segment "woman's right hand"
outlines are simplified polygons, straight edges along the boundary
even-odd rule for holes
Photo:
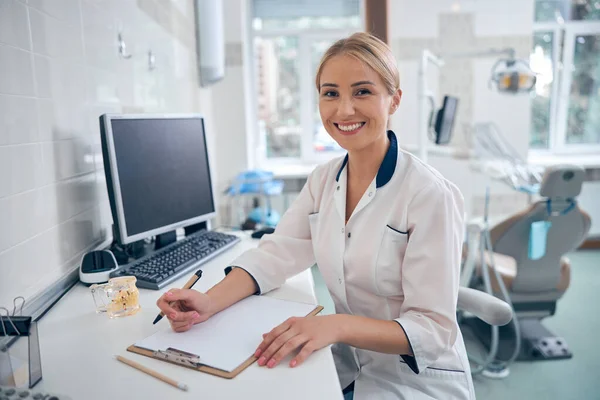
[[[211,299],[207,294],[196,291],[192,289],[171,289],[159,298],[157,305],[168,319],[173,330],[177,332],[184,332],[188,330],[195,324],[206,321],[212,315],[211,310]]]

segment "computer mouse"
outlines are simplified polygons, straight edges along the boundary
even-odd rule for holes
[[[268,234],[272,234],[275,230],[274,228],[270,227],[267,227],[257,230],[251,234],[251,237],[254,238],[261,239],[263,235]]]

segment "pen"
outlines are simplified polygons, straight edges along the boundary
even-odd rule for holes
[[[114,357],[120,361],[134,368],[139,370],[160,380],[171,385],[185,391],[189,390],[187,384],[180,383],[159,373],[144,366],[134,361],[118,355]]]
[[[201,278],[202,274],[202,270],[197,270],[193,276],[187,282],[182,289],[189,289],[194,286],[195,283]],[[154,321],[153,324],[155,324],[161,320],[164,316],[164,313],[161,311]]]

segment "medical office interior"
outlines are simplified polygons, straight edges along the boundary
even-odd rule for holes
[[[4,332],[0,332],[0,353],[10,353],[8,320],[21,314],[37,323],[42,379],[30,389],[81,398],[82,388],[60,374],[59,350],[80,336],[91,335],[157,312],[154,302],[161,291],[181,286],[197,268],[173,271],[144,287],[145,270],[137,277],[142,314],[114,320],[97,314],[88,283],[83,283],[82,263],[88,253],[109,248],[127,253],[130,243],[154,244],[154,225],[128,243],[117,243],[133,236],[119,232],[112,182],[106,164],[114,161],[119,129],[147,132],[156,128],[176,135],[183,115],[195,124],[208,161],[203,195],[214,198],[199,228],[228,235],[207,265],[225,268],[239,245],[230,236],[254,245],[262,234],[271,233],[306,181],[308,174],[318,165],[345,154],[323,129],[313,80],[320,57],[334,41],[357,31],[370,31],[389,45],[398,63],[403,94],[400,107],[390,122],[401,148],[418,156],[459,187],[465,199],[465,238],[460,285],[497,297],[510,316],[493,327],[477,316],[478,300],[459,301],[458,318],[466,343],[478,399],[591,399],[599,396],[600,255],[600,0],[305,0],[0,0],[0,308]],[[316,265],[308,271],[316,302],[324,306],[323,314],[336,312]],[[104,347],[126,354],[117,334],[107,334]],[[214,386],[240,385],[255,366],[231,380],[219,380]],[[0,376],[0,390],[11,386],[5,368]],[[122,143],[134,160],[138,143]],[[11,370],[18,371],[19,353],[13,350]],[[181,368],[172,365],[166,372],[175,378]],[[118,368],[109,361],[103,361],[102,369]],[[182,153],[180,166],[186,169],[186,155]],[[81,350],[82,357],[91,357],[92,350]],[[181,240],[183,225],[178,224],[177,238]],[[173,236],[161,237],[167,247]],[[73,292],[86,293],[75,301]],[[165,385],[148,379],[147,385]]]

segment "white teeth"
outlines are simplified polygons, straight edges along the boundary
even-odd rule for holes
[[[338,124],[339,129],[343,131],[351,131],[355,130],[359,128],[364,124],[362,123],[354,123],[356,124],[348,125],[344,125]]]

